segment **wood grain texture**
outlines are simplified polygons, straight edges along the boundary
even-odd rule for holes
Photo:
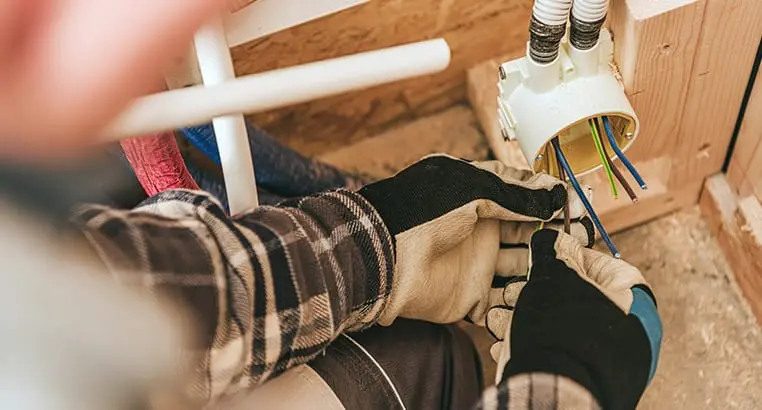
[[[466,99],[465,70],[478,62],[523,46],[527,38],[527,30],[532,0],[374,0],[366,4],[246,44],[232,49],[238,76],[437,37],[445,37],[453,51],[451,66],[445,71],[436,75],[387,85],[368,90],[325,99],[253,116],[253,120],[284,142],[307,154],[325,153],[383,131],[393,125],[404,123],[442,110]]]
[[[699,46],[691,75],[689,92],[677,140],[675,168],[669,185],[678,187],[699,175],[710,175],[721,170],[737,118],[762,33],[762,0],[706,0],[706,9]]]
[[[747,107],[743,122],[740,128],[736,143],[728,170],[727,177],[729,183],[739,197],[744,197],[754,192],[759,200],[762,196],[762,157],[762,147],[759,143],[762,139],[762,70],[757,75]]]
[[[640,120],[641,128],[638,140],[627,154],[632,160],[643,160],[670,153],[675,153],[680,122],[688,93],[693,64],[701,31],[705,4],[704,0],[683,0],[654,2],[650,0],[614,0],[611,4],[608,22],[615,44],[615,60],[619,66],[626,92]]]
[[[487,156],[487,148],[474,114],[467,106],[459,105],[434,115],[395,128],[376,136],[342,148],[336,151],[322,155],[320,159],[344,170],[354,173],[361,173],[372,179],[385,178],[429,154],[438,153],[445,153],[458,157],[474,160],[484,160]]]
[[[717,239],[729,263],[733,269],[735,279],[742,293],[749,303],[759,323],[762,324],[762,207],[755,197],[749,196],[739,200],[723,174],[718,174],[707,178],[699,203],[702,213],[708,224],[710,229]]]

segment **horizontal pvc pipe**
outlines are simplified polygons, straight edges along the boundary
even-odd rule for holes
[[[328,60],[242,77],[212,87],[197,86],[169,91],[140,98],[135,101],[100,133],[104,139],[115,140],[131,136],[147,135],[154,132],[204,124],[219,116],[260,112],[404,79],[442,71],[449,65],[451,53],[445,39],[436,39]]]
[[[236,214],[252,208],[258,205],[258,199],[253,165],[249,147],[246,125],[242,114],[238,113],[214,118],[212,122],[217,138],[217,142],[229,203],[230,214]],[[229,82],[235,78],[234,68],[222,21],[218,20],[203,28],[196,34],[194,42],[201,74],[205,86],[216,86]]]

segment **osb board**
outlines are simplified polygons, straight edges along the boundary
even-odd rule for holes
[[[308,155],[325,153],[383,131],[393,124],[403,123],[425,116],[466,100],[465,70],[478,62],[520,47],[525,44],[532,0],[372,0],[366,4],[252,42],[232,49],[237,74],[242,75],[437,37],[445,37],[452,50],[452,61],[448,70],[435,75],[382,86],[358,92],[311,102],[267,113],[254,115],[253,120],[284,142]]]
[[[762,207],[756,197],[750,196],[739,199],[723,174],[717,174],[708,178],[700,199],[700,207],[709,227],[719,243],[729,263],[733,269],[735,279],[742,293],[745,297],[760,324],[762,324]]]

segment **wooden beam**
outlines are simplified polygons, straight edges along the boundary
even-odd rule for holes
[[[700,208],[712,232],[715,236],[729,263],[733,269],[734,277],[743,295],[748,302],[759,323],[762,324],[762,207],[757,199],[751,195],[739,200],[723,174],[718,174],[708,178],[700,199]]]
[[[759,71],[756,77],[754,86],[747,106],[746,111],[736,142],[727,175],[729,183],[739,197],[744,197],[754,192],[758,199],[762,197],[760,188],[762,172],[762,147],[759,143],[762,139],[762,115],[758,115],[762,112],[762,71]]]
[[[671,0],[655,2],[650,0],[613,0],[607,21],[615,42],[615,60],[618,65],[627,94],[640,120],[641,128],[639,138],[628,153],[628,157],[635,160],[645,160],[675,152],[680,122],[688,91],[691,73],[700,35],[704,11],[704,0]]]
[[[700,175],[710,175],[721,170],[732,135],[762,33],[762,0],[707,0],[699,47],[691,75],[688,96],[678,135],[674,155],[676,162],[669,186],[679,187]]]

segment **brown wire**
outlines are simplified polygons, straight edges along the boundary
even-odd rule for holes
[[[621,185],[625,190],[632,201],[635,203],[640,202],[636,194],[621,172],[616,166],[610,158],[609,152],[606,147],[606,141],[601,140],[601,143],[605,158],[612,172]],[[597,132],[601,136],[601,127],[598,118],[594,118],[593,122]]]
[[[564,207],[564,231],[566,234],[570,234],[570,213],[569,202],[568,197]],[[559,178],[562,182],[566,182],[566,178],[565,173],[560,160],[558,156],[554,152],[554,156],[556,159],[556,164],[559,174]]]

